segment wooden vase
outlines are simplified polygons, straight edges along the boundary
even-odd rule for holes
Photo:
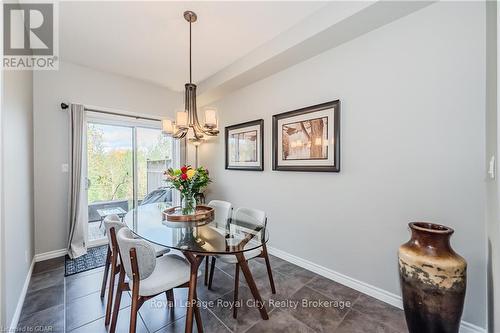
[[[451,248],[450,238],[454,231],[450,227],[424,222],[408,223],[411,231],[411,239],[399,247],[399,270],[405,316],[408,327],[410,333],[457,333],[459,330],[466,289],[466,261]]]

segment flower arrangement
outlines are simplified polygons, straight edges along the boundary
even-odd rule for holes
[[[184,166],[179,169],[170,168],[165,172],[166,180],[169,184],[169,187],[176,189],[181,193],[181,204],[182,214],[186,215],[190,215],[194,213],[196,208],[196,202],[195,195],[201,192],[211,181],[208,170],[202,167],[194,168],[188,165],[189,166]]]

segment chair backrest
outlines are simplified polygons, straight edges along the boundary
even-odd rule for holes
[[[265,227],[267,223],[267,219],[265,211],[251,208],[241,207],[234,211],[232,219],[232,223],[246,227],[261,226]]]
[[[156,265],[156,256],[154,247],[148,242],[142,239],[136,239],[130,229],[126,228],[122,228],[117,234],[117,238],[121,260],[127,275],[130,280],[133,280],[133,274],[132,263],[130,255],[130,250],[135,248],[137,265],[140,280],[144,279],[150,276],[154,270]]]
[[[105,216],[104,223],[106,231],[106,235],[108,239],[108,243],[113,252],[114,250],[112,238],[113,229],[114,229],[115,237],[118,232],[121,229],[126,226],[120,219],[116,214]]]
[[[225,228],[228,223],[229,219],[231,218],[232,210],[232,205],[230,202],[218,200],[211,200],[208,204],[208,206],[213,207],[215,211],[215,225],[220,228]]]

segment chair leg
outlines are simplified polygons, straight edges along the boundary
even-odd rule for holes
[[[114,305],[111,321],[110,333],[115,333],[118,316],[119,312],[122,294],[125,276],[125,272],[123,268],[123,265],[121,265],[119,278],[119,282],[117,288]]]
[[[173,289],[172,289],[165,291],[166,295],[167,301],[169,307],[174,307],[175,303],[175,300],[174,293]]]
[[[114,285],[116,273],[117,263],[116,255],[111,255],[111,273],[109,279],[108,296],[106,309],[105,322],[105,326],[109,325],[111,317],[112,304],[112,300],[114,292]]]
[[[139,283],[137,278],[137,281],[134,281],[132,289],[131,298],[132,298],[131,307],[130,324],[129,333],[134,333],[136,332],[137,320],[137,316],[140,305],[139,303],[140,299],[139,294]],[[131,252],[131,257],[132,255],[132,250]],[[133,252],[134,254],[135,256],[135,252]]]
[[[210,290],[212,286],[214,272],[215,270],[215,265],[216,259],[213,255],[212,257],[210,273],[208,288]]]
[[[131,316],[130,314],[130,324],[129,333],[134,333],[136,332],[137,320],[137,315],[139,306],[138,305],[138,300],[139,302],[138,295],[138,289],[136,293],[135,290],[132,293]],[[132,288],[135,289],[137,288]]]
[[[264,257],[266,263],[267,271],[271,287],[272,293],[272,294],[276,294],[276,291],[273,277],[271,267],[269,258],[266,246],[264,243],[262,253]]]
[[[204,284],[207,285],[208,285],[209,268],[209,256],[206,256],[205,259],[205,275]]]
[[[111,251],[110,247],[108,246],[107,254],[106,259],[105,267],[104,271],[102,284],[101,289],[101,293],[100,297],[103,298],[104,298],[105,294],[106,285],[109,272],[110,263]]]
[[[238,305],[237,307],[238,298],[239,280],[239,264],[236,264],[235,267],[235,278],[234,293],[234,297],[233,314],[233,318],[237,319],[237,311]]]

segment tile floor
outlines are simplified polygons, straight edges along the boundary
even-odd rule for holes
[[[240,295],[241,305],[238,310],[238,319],[232,319],[232,309],[229,305],[232,300],[234,266],[221,263],[217,263],[212,291],[203,286],[203,276],[199,278],[198,295],[203,304],[201,310],[204,328],[206,333],[245,332],[283,332],[386,333],[407,332],[403,311],[278,258],[272,255],[271,260],[277,291],[276,295],[271,294],[265,266],[261,259],[252,260],[250,267],[269,312],[270,319],[266,321],[262,320],[257,309],[252,307],[247,301],[252,299],[241,273]],[[36,263],[18,326],[20,331],[98,333],[107,331],[104,325],[105,303],[100,297],[100,289],[103,271],[102,267],[64,278],[64,257]],[[187,296],[187,289],[175,289],[175,297],[178,305],[172,309],[165,306],[166,298],[163,294],[145,303],[141,308],[137,328],[138,333],[163,333],[184,332],[185,316],[185,309],[182,305]],[[124,293],[116,332],[128,332],[130,297],[129,293]]]

